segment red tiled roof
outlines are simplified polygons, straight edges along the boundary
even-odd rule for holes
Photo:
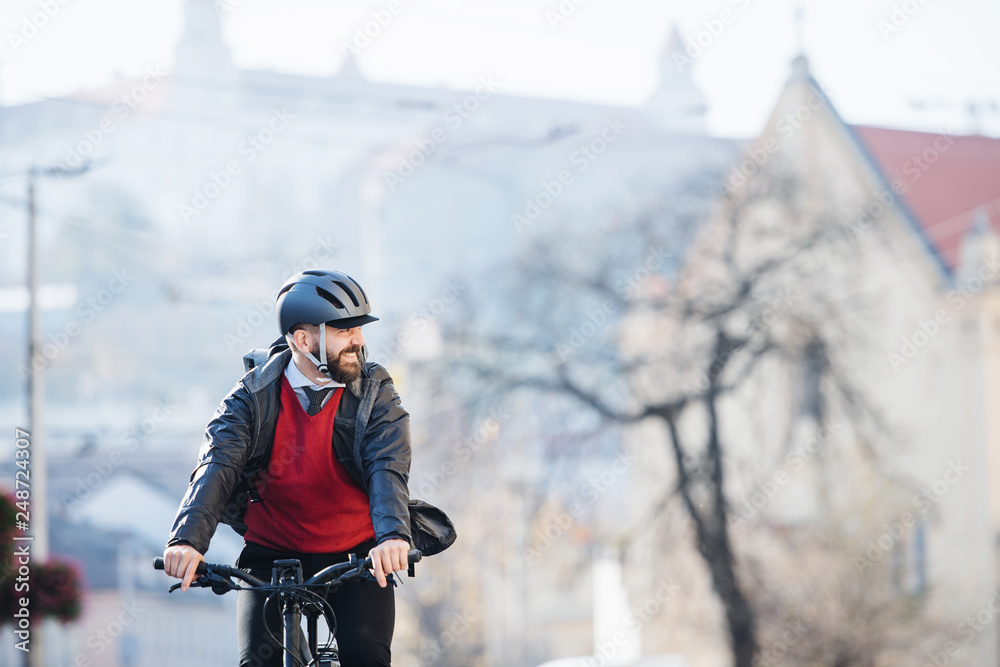
[[[1000,232],[1000,139],[978,136],[954,136],[862,126],[852,127],[889,183],[897,181],[905,188],[903,196],[904,201],[945,265],[953,272],[957,266],[961,237],[972,225],[977,209],[984,208],[992,226]]]

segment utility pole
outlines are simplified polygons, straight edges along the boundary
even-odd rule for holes
[[[45,360],[42,351],[38,277],[39,273],[39,261],[36,203],[36,180],[39,176],[64,177],[81,175],[90,169],[90,164],[86,163],[75,169],[56,167],[41,170],[32,167],[27,174],[28,249],[28,283],[29,297],[28,330],[28,429],[31,435],[30,474],[30,490],[31,561],[37,565],[49,560],[49,536],[47,498],[47,460],[44,447],[44,378]],[[41,618],[36,617],[31,629],[31,651],[24,654],[26,667],[45,667],[44,640],[45,629]]]
[[[40,310],[38,302],[38,263],[35,188],[36,170],[32,169],[28,174],[27,189],[28,229],[28,287],[29,293],[28,338],[28,429],[31,435],[31,473],[33,473],[30,511],[33,542],[32,546],[33,560],[37,565],[48,561],[47,467],[44,452],[44,441],[42,411],[44,392],[44,366],[40,342]],[[34,626],[30,652],[25,654],[26,667],[45,667],[44,632],[41,618],[37,617]]]
[[[35,196],[35,181],[37,172],[33,169],[29,172],[27,186],[28,232],[28,289],[30,298],[28,324],[28,426],[32,441],[31,466],[32,477],[31,510],[31,521],[33,540],[32,550],[35,562],[45,562],[49,555],[47,501],[47,470],[43,447],[44,439],[42,416],[44,393],[44,360],[41,349],[41,335],[38,281],[38,250]]]

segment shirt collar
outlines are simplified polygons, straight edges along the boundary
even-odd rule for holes
[[[297,367],[294,362],[294,359],[290,359],[285,371],[285,375],[293,389],[301,387],[309,387],[313,389],[319,389],[335,387],[343,387],[347,385],[332,380],[321,385],[313,382],[304,375]]]

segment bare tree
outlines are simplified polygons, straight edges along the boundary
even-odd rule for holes
[[[705,174],[684,184],[655,212],[597,231],[541,235],[490,289],[507,296],[498,312],[482,312],[485,296],[449,334],[450,357],[495,387],[569,397],[605,422],[627,425],[651,420],[662,425],[675,473],[663,498],[678,497],[692,523],[695,544],[722,604],[735,665],[749,667],[760,649],[760,628],[754,604],[740,575],[740,559],[729,528],[736,514],[728,496],[739,486],[739,458],[760,459],[788,444],[804,423],[815,429],[834,410],[849,423],[849,440],[871,458],[888,431],[852,380],[850,352],[861,336],[850,319],[841,316],[846,301],[858,312],[867,306],[856,298],[856,282],[846,240],[844,202],[824,202],[786,174],[773,173],[738,192],[724,192],[708,222],[692,234],[716,192],[711,186],[717,174]],[[787,400],[761,398],[761,387],[787,386]],[[765,422],[762,438],[746,435],[756,418]]]

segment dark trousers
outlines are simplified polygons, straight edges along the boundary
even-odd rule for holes
[[[336,634],[342,667],[389,667],[395,613],[393,588],[391,584],[383,589],[376,582],[354,581],[327,596],[336,616]],[[268,641],[263,606],[268,594],[240,591],[238,595],[237,612],[240,667],[282,667],[283,653]],[[304,554],[275,551],[247,542],[236,565],[261,580],[270,582],[273,561],[277,559],[298,559],[302,563],[304,579],[330,565],[346,561],[352,551],[362,560],[376,543],[372,541],[361,544],[347,552],[335,554]],[[267,626],[280,642],[282,637],[281,603],[276,600],[267,609]],[[318,627],[324,627],[321,619]]]

